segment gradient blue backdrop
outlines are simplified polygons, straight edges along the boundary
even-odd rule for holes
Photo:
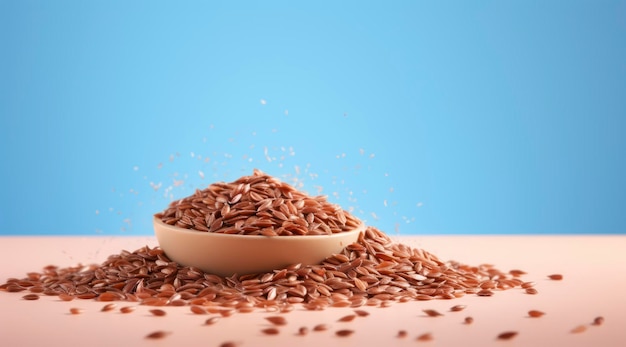
[[[0,0],[0,159],[1,165],[0,234],[151,234],[151,216],[169,203],[215,181],[231,181],[257,167],[315,194],[321,193],[387,232],[404,234],[525,233],[626,233],[626,165],[626,1],[403,1],[375,2],[349,1],[282,2],[37,1]]]

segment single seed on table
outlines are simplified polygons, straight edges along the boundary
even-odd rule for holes
[[[580,325],[578,326],[577,326],[571,330],[571,333],[581,333],[585,331],[586,330],[586,326],[584,325]]]
[[[504,340],[508,340],[513,338],[518,335],[518,332],[514,331],[505,331],[507,332],[500,333],[497,337],[497,339]]]
[[[115,310],[116,304],[114,303],[110,303],[105,305],[101,308],[101,312],[105,312],[112,311],[114,308]]]
[[[400,338],[405,338],[408,334],[406,330],[399,330],[397,334],[397,337]]]
[[[426,309],[422,311],[428,316],[431,317],[443,316],[444,315],[435,310],[430,309]]]
[[[517,277],[526,274],[526,272],[521,270],[515,269],[514,270],[510,270],[509,272],[512,276]]]
[[[347,329],[343,329],[341,330],[337,330],[335,334],[340,337],[347,337],[353,334],[355,332],[352,330]]]
[[[265,317],[266,320],[275,325],[285,325],[287,324],[287,320],[284,317],[280,316],[271,316],[269,317]]]
[[[559,274],[551,274],[553,275],[549,275],[548,278],[552,280],[561,280],[563,279],[563,275]]]
[[[228,342],[222,342],[224,343],[220,344],[220,347],[236,347],[237,345],[236,343],[231,341],[226,341]]]
[[[304,327],[300,327],[298,331],[298,335],[302,336],[307,335],[309,330],[307,329],[309,328],[302,326]]]
[[[157,330],[159,331],[155,331],[145,336],[147,337],[144,338],[151,339],[158,339],[163,338],[169,334],[171,333],[160,330]]]
[[[535,310],[532,310],[528,311],[529,318],[530,317],[531,317],[535,318],[540,317],[544,315],[545,315],[545,313],[541,311]]]
[[[538,293],[538,292],[535,288],[529,287],[531,288],[526,288],[525,291],[528,295],[529,294],[533,295]]]
[[[315,326],[314,325],[313,331],[323,331],[328,330],[328,325],[324,324],[319,324]]]
[[[261,330],[264,334],[269,335],[275,335],[279,334],[280,331],[276,328],[268,328]]]
[[[133,312],[136,308],[133,306],[126,306],[121,308],[120,307],[120,312],[125,314]]]
[[[425,333],[418,336],[417,335],[416,341],[431,341],[433,338],[431,333]]]
[[[521,284],[521,288],[525,289],[529,288],[534,287],[535,283],[536,282],[524,282]]]
[[[203,307],[196,305],[192,305],[191,307],[190,305],[190,310],[195,314],[207,314],[208,312]]]
[[[353,321],[356,317],[355,313],[350,315],[347,315],[337,320],[340,322],[349,322]]]
[[[464,321],[465,324],[472,324],[474,319],[472,318],[474,317],[469,316],[465,318]]]
[[[37,300],[39,299],[39,295],[35,294],[29,294],[22,296],[22,299],[27,300]]]
[[[167,314],[166,311],[165,311],[161,309],[152,309],[148,311],[153,314],[155,316],[165,316]]]
[[[70,313],[74,315],[81,314],[81,313],[85,311],[84,310],[80,308],[70,308]]]
[[[455,305],[450,308],[450,311],[455,312],[461,311],[465,309],[466,307],[466,305]]]
[[[369,315],[370,313],[368,311],[362,310],[354,310],[355,314],[361,317],[364,317]]]
[[[215,316],[210,318],[209,318],[205,321],[205,325],[212,325],[218,322],[220,318],[221,317]]]
[[[601,316],[599,316],[595,318],[592,324],[593,325],[598,326],[603,324],[604,322],[604,318]]]

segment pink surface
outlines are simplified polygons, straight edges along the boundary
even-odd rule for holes
[[[400,346],[404,345],[459,346],[626,346],[626,297],[622,291],[626,286],[626,236],[416,236],[396,238],[400,242],[429,251],[443,260],[455,260],[468,264],[490,263],[502,270],[519,269],[529,272],[522,279],[537,282],[538,295],[529,295],[518,289],[498,292],[492,297],[467,296],[459,299],[396,303],[388,308],[361,307],[372,314],[347,323],[337,322],[340,317],[352,313],[352,309],[334,308],[315,312],[298,309],[284,315],[288,322],[275,337],[263,335],[260,331],[270,325],[263,318],[274,314],[260,311],[223,318],[213,326],[202,325],[211,315],[195,315],[186,307],[164,307],[168,314],[163,317],[153,317],[147,311],[153,307],[138,306],[132,314],[119,313],[119,307],[137,304],[118,302],[116,311],[100,312],[104,303],[88,300],[61,301],[54,297],[44,297],[36,301],[21,300],[23,293],[0,292],[0,346],[121,346],[217,346],[226,341],[236,342],[240,346]],[[144,245],[157,246],[156,238],[151,237],[0,237],[0,283],[11,277],[23,278],[27,272],[36,271],[49,264],[64,266],[102,262],[110,254],[117,254],[123,249],[131,251]],[[330,330],[323,332],[310,332],[304,337],[295,334],[301,326],[311,327],[321,323],[329,324]],[[172,333],[160,340],[148,340],[143,337],[158,329]],[[520,332],[513,340],[503,341],[495,339],[499,333],[510,330]],[[351,329],[355,331],[351,337],[337,337],[333,333],[340,329]],[[438,317],[428,317],[423,314],[423,309],[436,309],[445,315]],[[527,318],[527,312],[532,309],[544,311],[546,315],[540,318]],[[419,342],[414,339],[424,333],[432,333],[433,341]],[[606,322],[601,326],[589,325],[596,316],[603,316]],[[555,273],[563,274],[563,281],[550,281],[546,276]],[[587,325],[587,331],[576,334],[569,332],[578,325]],[[463,312],[449,312],[452,305],[468,305]],[[81,315],[69,315],[70,306],[85,309]],[[403,340],[396,337],[398,330],[405,330],[409,333]],[[470,325],[461,324],[466,316],[472,316],[475,322]]]

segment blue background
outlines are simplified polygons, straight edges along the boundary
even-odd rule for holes
[[[0,159],[1,165],[0,234],[96,234],[119,235],[151,234],[151,216],[169,203],[215,181],[231,181],[257,168],[315,194],[320,193],[390,234],[626,233],[626,192],[624,155],[626,148],[626,7],[625,1],[408,1],[378,2],[336,1],[294,2],[16,1],[0,0]]]

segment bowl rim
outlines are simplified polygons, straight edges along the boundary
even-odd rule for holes
[[[243,238],[251,240],[255,240],[261,239],[265,240],[273,238],[288,239],[298,240],[299,239],[319,239],[323,238],[326,239],[339,238],[343,236],[350,235],[354,233],[365,232],[366,228],[365,223],[360,222],[358,226],[351,230],[331,234],[313,235],[279,235],[273,236],[257,235],[235,234],[228,234],[212,232],[207,232],[196,230],[191,230],[164,223],[158,216],[153,216],[153,223],[161,226],[172,231],[192,235],[206,235],[210,237],[237,238]]]

